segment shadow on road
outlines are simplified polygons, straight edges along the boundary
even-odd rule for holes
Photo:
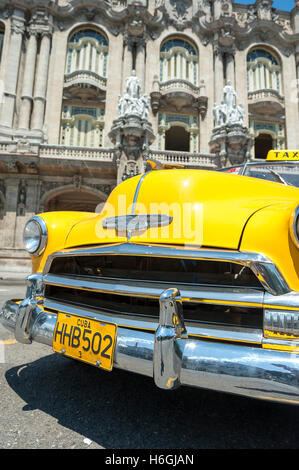
[[[231,395],[184,387],[172,392],[163,391],[155,387],[152,379],[118,370],[108,373],[54,354],[51,354],[33,362],[9,369],[6,373],[6,378],[9,385],[27,404],[23,408],[24,412],[29,410],[38,409],[54,417],[61,425],[85,436],[107,449],[181,449],[266,448],[299,448],[299,407],[252,400]]]

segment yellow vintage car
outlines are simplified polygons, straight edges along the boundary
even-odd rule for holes
[[[156,386],[169,391],[183,385],[238,394],[244,396],[299,405],[299,188],[299,166],[298,151],[271,152],[265,166],[278,165],[274,172],[263,171],[273,176],[273,181],[224,172],[187,169],[153,169],[123,182],[113,190],[100,213],[58,212],[43,213],[31,218],[24,228],[24,243],[32,259],[32,273],[27,280],[28,286],[25,300],[8,300],[1,311],[1,321],[8,329],[13,330],[18,341],[27,345],[35,341],[47,345],[58,353],[109,371],[117,368],[151,377]],[[293,175],[290,182],[285,181],[287,174]]]

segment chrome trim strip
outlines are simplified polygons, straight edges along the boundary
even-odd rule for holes
[[[117,280],[99,279],[93,280],[82,277],[74,277],[70,278],[65,276],[52,274],[48,274],[44,276],[44,286],[49,285],[90,291],[94,292],[109,293],[119,295],[133,296],[147,298],[159,299],[163,290],[170,288],[173,283],[160,283],[132,280],[134,281],[125,280]],[[236,288],[209,286],[201,286],[197,285],[193,286],[176,283],[176,287],[180,289],[182,298],[185,302],[208,302],[226,305],[237,305],[241,303],[249,307],[263,307],[263,291],[252,288]]]
[[[272,263],[251,262],[249,266],[255,274],[262,284],[266,291],[275,296],[285,294],[291,291],[286,281],[276,266]]]
[[[293,348],[293,350],[297,350],[297,355],[299,351],[299,339],[292,339],[288,338],[284,339],[280,339],[276,337],[266,337],[262,339],[262,344],[270,349],[279,347],[283,349],[284,348],[288,348],[288,352],[292,351]]]
[[[139,193],[142,183],[145,178],[151,171],[144,173],[140,178],[137,185],[134,196],[133,201],[131,213],[131,215],[136,215],[136,209],[137,201]],[[126,234],[127,238],[128,243],[130,239],[133,236],[134,230],[128,230]]]
[[[27,287],[26,296],[24,300],[20,303],[18,310],[18,314],[16,319],[15,334],[16,339],[20,342],[26,344],[30,344],[31,342],[30,334],[32,329],[32,325],[36,318],[42,311],[40,307],[43,288],[42,275],[37,273],[38,274],[32,274],[27,277]]]
[[[265,289],[272,295],[279,295],[287,293],[291,291],[287,283],[274,263],[268,258],[262,254],[227,250],[215,250],[191,247],[177,247],[166,245],[148,245],[125,243],[92,247],[88,247],[76,249],[69,249],[54,253],[49,256],[46,262],[43,273],[48,274],[52,262],[55,257],[72,256],[116,255],[148,256],[181,258],[205,260],[225,261],[239,264],[250,268],[258,278]]]
[[[297,229],[297,224],[299,213],[299,206],[297,206],[294,212],[291,217],[290,224],[290,231],[291,237],[294,243],[297,248],[299,247],[299,240],[298,236],[299,236]]]
[[[141,185],[142,185],[143,181],[148,174],[152,172],[153,171],[149,171],[145,173],[140,177],[140,178],[137,185],[134,196],[133,201],[131,215],[135,215],[137,201]]]
[[[52,260],[57,257],[72,256],[86,256],[109,255],[115,255],[148,256],[181,258],[192,259],[209,260],[233,262],[242,265],[246,265],[251,262],[272,263],[269,259],[262,254],[235,251],[231,250],[213,250],[204,248],[200,248],[188,246],[182,247],[178,247],[171,245],[148,245],[128,243],[101,245],[90,247],[86,247],[74,249],[67,249],[50,254],[47,260],[44,270],[44,274],[48,273]]]
[[[125,314],[120,314],[116,315],[112,313],[104,312],[99,309],[86,308],[72,305],[51,300],[45,298],[44,303],[44,308],[56,311],[75,315],[79,315],[83,317],[94,318],[100,321],[107,322],[113,322],[122,327],[145,330],[156,331],[158,324],[158,319],[152,319],[140,317],[137,320],[136,316]],[[231,326],[227,327],[210,324],[197,324],[185,320],[185,324],[188,329],[189,335],[210,339],[217,339],[221,340],[257,344],[261,344],[262,340],[262,330],[248,328],[234,327]]]
[[[273,295],[272,295],[267,292],[265,292],[264,299],[264,303],[265,307],[275,308],[282,307],[280,308],[293,309],[298,309],[299,311],[299,292],[292,291],[292,292],[287,293],[282,295],[273,297]]]

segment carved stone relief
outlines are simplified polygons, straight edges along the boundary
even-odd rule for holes
[[[191,24],[192,18],[192,0],[164,0],[160,2],[159,7],[163,12],[168,20],[170,24],[172,24],[179,30],[183,30]]]
[[[17,216],[25,216],[26,212],[26,187],[25,183],[21,180],[19,184],[18,196],[17,209]]]

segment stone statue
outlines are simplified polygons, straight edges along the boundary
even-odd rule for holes
[[[239,120],[239,113],[236,105],[233,105],[233,106],[230,110],[228,117],[227,122],[228,125],[237,124]]]
[[[238,123],[242,125],[243,125],[243,123],[245,112],[244,108],[242,104],[241,104],[237,106],[238,114]]]
[[[148,120],[149,116],[150,102],[150,97],[148,94],[144,94],[141,98],[140,103],[141,101],[142,107],[141,105],[142,111],[142,119]]]
[[[217,153],[221,165],[232,165],[244,162],[250,157],[250,151],[253,141],[250,136],[249,129],[243,125],[245,110],[242,104],[237,104],[237,95],[229,80],[223,90],[223,100],[218,106],[215,102],[213,109],[213,113],[215,121],[215,126],[212,132],[212,136],[209,144],[211,153]]]
[[[219,125],[219,109],[220,109],[218,105],[215,102],[213,109],[213,114],[216,127],[217,126]]]
[[[120,96],[119,95],[118,104],[118,115],[120,115],[120,116],[125,114],[126,106],[126,95],[122,96],[124,97]]]
[[[225,101],[227,105],[228,111],[229,113],[233,107],[236,96],[236,93],[232,85],[230,80],[228,80],[226,85],[223,90]]]
[[[228,106],[227,102],[223,100],[220,105],[220,117],[221,125],[225,123],[227,121],[228,113]]]
[[[136,72],[137,71],[133,70],[131,76],[127,78],[126,83],[126,90],[128,94],[131,98],[139,98],[141,87],[140,81],[138,77],[136,76]]]
[[[256,9],[254,5],[249,5],[247,13],[247,22],[252,22],[256,20],[257,18],[257,13]]]
[[[131,75],[127,78],[123,95],[118,97],[118,114],[117,118],[113,120],[112,127],[109,133],[109,137],[115,146],[115,154],[114,159],[117,169],[117,180],[118,184],[122,181],[145,171],[145,162],[148,157],[149,147],[155,139],[155,136],[149,119],[149,115],[151,100],[149,94],[141,94],[141,83],[134,70]]]
[[[141,87],[140,85],[140,81],[136,75],[136,71],[133,71],[131,76],[127,78],[126,83],[126,91],[123,96],[119,96],[118,103],[118,116],[125,117],[132,115],[136,115],[142,119],[148,121],[149,117],[150,101],[150,96],[147,94],[140,96]]]
[[[273,1],[271,0],[258,0],[260,1],[256,2],[257,6],[257,10],[258,16],[260,20],[266,20],[271,21],[272,17],[272,5]]]
[[[224,125],[229,126],[236,124],[243,125],[243,121],[245,112],[244,108],[241,104],[237,105],[237,95],[230,81],[228,81],[226,86],[224,87],[223,92],[224,99],[222,101],[220,105],[214,104],[213,111],[215,122],[215,126],[219,127]]]
[[[220,105],[214,105],[213,112],[215,120],[215,125],[218,127],[224,125],[226,121],[227,115],[227,104],[224,102],[226,101],[222,101]]]

